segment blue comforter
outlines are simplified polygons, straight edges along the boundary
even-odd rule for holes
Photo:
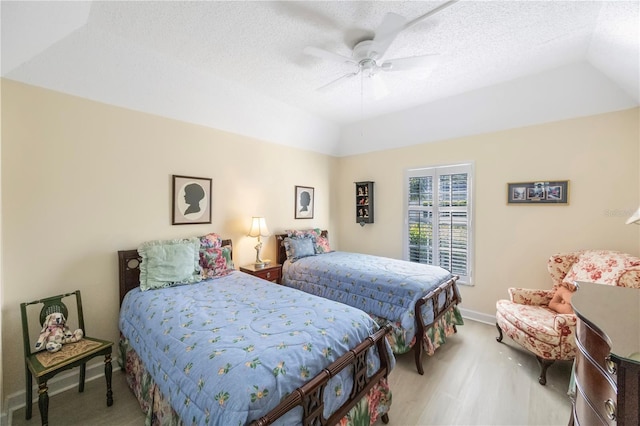
[[[121,332],[140,356],[164,395],[170,399],[172,406],[186,424],[243,425],[264,415],[292,391],[303,384],[378,328],[370,317],[358,309],[271,283],[240,272],[234,272],[226,276],[194,284],[141,292],[138,288],[129,292],[122,303],[119,323]],[[333,378],[325,393],[325,417],[343,403],[351,389],[350,377],[345,373]],[[287,414],[279,424],[299,424],[300,414],[299,408]],[[375,346],[369,353],[370,374],[379,367]]]
[[[417,300],[439,285],[454,277],[449,271],[439,267],[383,257],[357,253],[335,251],[299,259],[294,262],[286,261],[283,267],[282,284],[310,293],[356,307],[368,313],[400,325],[404,329],[415,333],[414,307]],[[433,319],[433,313],[430,304],[424,304],[422,315],[428,325]],[[441,294],[440,303],[444,303],[445,294]]]

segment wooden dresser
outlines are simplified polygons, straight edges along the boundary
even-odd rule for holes
[[[625,288],[591,283],[579,283],[579,288],[572,298],[572,304],[577,316],[576,342],[578,347],[575,364],[575,380],[576,388],[570,424],[585,426],[602,425],[635,426],[639,425],[640,402],[639,395],[640,371],[640,289]]]

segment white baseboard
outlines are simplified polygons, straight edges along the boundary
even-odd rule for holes
[[[491,325],[495,325],[496,322],[495,315],[489,315],[482,313],[466,309],[460,307],[459,309],[461,314],[463,318],[472,320],[484,323]]]
[[[52,396],[78,386],[80,368],[74,368],[66,372],[61,373],[48,381],[48,395]],[[0,425],[4,425],[11,426],[13,413],[16,410],[25,407],[25,403],[26,391],[23,390],[7,396],[0,419]],[[86,366],[85,383],[100,378],[104,378],[104,362],[88,365]],[[118,359],[112,359],[113,373],[120,370]],[[33,389],[33,402],[38,402],[38,387],[36,383]],[[37,412],[33,415],[39,415]]]

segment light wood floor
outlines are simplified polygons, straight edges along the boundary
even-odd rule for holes
[[[390,375],[390,384],[393,395],[393,402],[389,414],[391,426],[409,425],[567,425],[572,404],[566,394],[569,383],[571,362],[557,362],[548,369],[547,386],[541,386],[537,380],[539,369],[534,356],[522,349],[507,337],[500,343],[495,341],[496,327],[468,320],[465,325],[458,328],[458,333],[450,338],[446,344],[437,350],[435,355],[424,360],[425,376],[420,376],[416,371],[412,353],[397,357],[397,365]],[[75,389],[50,397],[49,422],[51,426],[98,425],[144,425],[144,418],[140,408],[126,384],[122,372],[116,371],[113,378],[114,406],[106,407],[104,379],[87,382],[84,394],[79,394]],[[25,422],[23,409],[13,412],[12,425],[40,426],[40,419],[37,404],[33,404],[33,418]]]

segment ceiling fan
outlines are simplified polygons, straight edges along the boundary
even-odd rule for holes
[[[360,74],[362,78],[375,76],[381,71],[399,71],[424,67],[431,65],[438,54],[430,54],[392,59],[386,59],[385,54],[392,43],[400,33],[420,21],[450,6],[460,0],[451,0],[410,21],[399,15],[391,12],[386,14],[372,39],[368,39],[358,42],[353,48],[351,57],[346,56],[313,46],[308,46],[303,49],[303,53],[334,62],[344,63],[355,66],[353,70],[318,88],[317,90],[324,90],[342,80],[350,78]],[[371,79],[374,83],[374,95],[377,99],[389,93],[381,79]]]

